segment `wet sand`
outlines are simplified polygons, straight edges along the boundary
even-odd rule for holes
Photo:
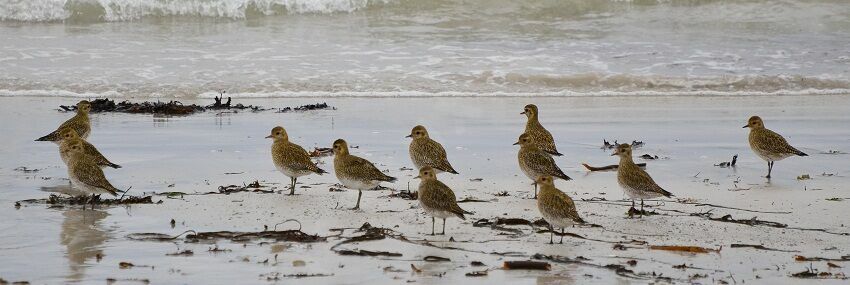
[[[847,217],[850,213],[846,154],[824,154],[831,150],[850,152],[849,96],[680,97],[482,98],[346,98],[242,99],[234,102],[280,108],[325,101],[338,109],[284,114],[271,112],[207,113],[170,118],[125,114],[94,114],[91,140],[107,157],[125,168],[105,170],[107,176],[118,188],[132,188],[130,195],[170,192],[197,193],[216,192],[219,186],[258,181],[282,191],[290,180],[275,170],[269,155],[271,141],[264,138],[275,125],[285,125],[292,140],[308,149],[328,146],[339,137],[358,147],[351,152],[369,159],[400,180],[387,186],[398,189],[416,189],[415,172],[399,169],[410,166],[405,137],[416,123],[427,126],[433,138],[443,143],[459,175],[440,174],[439,178],[453,188],[460,200],[469,197],[487,201],[460,205],[474,214],[465,221],[449,219],[446,236],[430,236],[430,221],[414,201],[387,197],[392,191],[365,191],[360,211],[346,210],[355,203],[356,191],[328,192],[336,178],[332,175],[302,177],[296,196],[256,193],[217,195],[153,196],[161,204],[84,208],[25,204],[16,210],[14,201],[48,197],[48,190],[67,187],[67,175],[55,145],[31,141],[50,131],[72,114],[56,112],[57,105],[76,102],[74,98],[0,98],[5,147],[0,150],[0,217],[0,279],[48,283],[148,280],[155,284],[194,283],[266,283],[345,284],[452,283],[489,284],[506,281],[519,284],[579,283],[647,283],[667,276],[677,283],[795,283],[804,281],[790,276],[811,266],[819,272],[842,273],[849,263],[832,262],[845,268],[828,268],[826,261],[797,262],[793,256],[836,258],[850,254]],[[517,169],[515,140],[524,127],[523,104],[538,103],[542,122],[553,134],[564,157],[555,160],[575,181],[556,181],[556,186],[576,199],[578,209],[588,222],[602,226],[567,229],[587,239],[566,236],[563,244],[548,245],[549,234],[527,226],[505,226],[521,233],[472,226],[475,220],[499,218],[539,219],[530,181]],[[587,172],[580,163],[600,166],[618,163],[602,146],[602,139],[646,142],[634,155],[655,154],[662,159],[646,161],[650,175],[678,198],[647,202],[648,210],[660,213],[639,219],[626,218],[627,203],[613,172]],[[127,237],[139,233],[179,234],[188,231],[259,231],[289,219],[301,221],[303,232],[328,237],[327,242],[309,243],[264,241],[202,243],[137,241]],[[771,182],[763,178],[768,166],[748,149],[745,120],[756,113],[764,118],[766,125],[812,156],[790,158],[776,163]],[[392,239],[342,245],[346,248],[402,253],[401,257],[339,256],[330,247],[358,233],[349,229],[341,234],[331,228],[357,228],[365,223],[390,229],[418,243],[425,239],[446,250]],[[553,263],[552,271],[502,271],[503,261],[525,260],[537,253],[571,258],[584,257],[587,264],[625,266],[634,275],[589,265]],[[785,228],[714,221],[691,214],[710,212],[712,218],[754,219],[785,224]],[[661,245],[688,245],[720,250],[707,253],[677,253],[649,248]],[[739,154],[735,169],[713,166]],[[778,251],[730,247],[734,244],[762,245]],[[447,257],[449,262],[423,262],[425,256]],[[332,157],[323,157],[320,166],[332,172]],[[466,273],[488,269],[487,277],[466,277]],[[326,274],[331,276],[295,278],[291,274]],[[190,256],[167,256],[187,249],[195,253]],[[133,262],[134,268],[119,270],[119,262]],[[277,226],[279,230],[297,228],[292,222]],[[39,171],[26,173],[15,169],[22,166]],[[484,267],[470,266],[471,261],[484,262]],[[727,207],[687,204],[682,202],[705,203]],[[423,272],[411,272],[411,263]],[[796,180],[805,173],[812,179]],[[626,250],[613,249],[619,242]]]

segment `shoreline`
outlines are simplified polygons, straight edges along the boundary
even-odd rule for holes
[[[439,179],[451,187],[459,200],[470,197],[487,202],[461,204],[476,214],[466,221],[449,219],[446,236],[430,237],[430,220],[422,214],[417,202],[387,196],[391,191],[364,191],[363,212],[339,210],[352,205],[357,191],[329,192],[335,175],[302,177],[295,195],[247,193],[220,195],[153,196],[164,203],[80,210],[76,207],[53,209],[39,205],[11,206],[15,201],[48,196],[41,188],[64,185],[65,171],[53,144],[30,142],[69,116],[54,109],[77,99],[61,98],[0,98],[0,112],[7,121],[22,120],[28,124],[7,124],[2,130],[12,138],[1,152],[0,170],[7,192],[0,199],[0,214],[10,218],[0,224],[4,268],[0,276],[8,281],[61,282],[143,278],[155,283],[266,282],[267,274],[334,274],[328,277],[296,279],[310,285],[343,280],[389,285],[404,280],[482,284],[508,282],[527,284],[549,281],[594,283],[647,282],[590,266],[553,264],[552,272],[498,270],[502,261],[521,260],[539,253],[575,258],[581,256],[598,265],[616,264],[638,273],[657,272],[678,282],[714,280],[764,282],[795,282],[789,275],[804,270],[810,262],[796,262],[792,256],[837,257],[850,250],[847,237],[791,228],[822,228],[834,232],[850,232],[843,222],[850,197],[843,186],[850,181],[842,171],[847,155],[820,154],[829,150],[850,151],[847,110],[850,97],[825,95],[812,100],[810,96],[764,97],[627,97],[512,98],[323,98],[334,110],[291,113],[206,112],[188,116],[165,117],[131,114],[93,114],[91,140],[107,157],[125,168],[105,171],[108,178],[118,187],[134,186],[130,194],[177,191],[189,194],[215,191],[219,185],[241,185],[255,180],[281,191],[288,179],[274,169],[268,154],[272,142],[262,139],[274,125],[285,125],[293,141],[308,149],[328,146],[337,137],[361,148],[351,150],[399,178],[399,183],[386,185],[398,189],[417,188],[412,172],[399,169],[410,166],[405,136],[413,125],[424,124],[433,138],[443,144],[460,175],[438,175]],[[574,181],[557,181],[555,186],[572,196],[585,219],[604,228],[571,228],[567,231],[593,240],[565,237],[565,244],[549,246],[548,234],[515,225],[518,235],[472,225],[477,219],[521,218],[533,221],[539,218],[534,200],[528,199],[533,189],[515,164],[516,147],[511,146],[526,120],[519,113],[525,102],[539,104],[542,124],[552,132],[564,157],[555,160]],[[291,218],[299,219],[305,233],[333,236],[332,228],[359,227],[364,223],[392,229],[412,239],[469,250],[457,251],[418,246],[393,240],[353,244],[348,249],[399,251],[403,258],[380,258],[339,255],[329,249],[342,239],[310,244],[295,242],[242,243],[223,240],[207,243],[135,241],[127,236],[140,233],[178,234],[185,231],[256,231]],[[586,172],[579,163],[586,162],[597,167],[618,161],[600,148],[603,139],[646,142],[634,155],[657,154],[661,160],[634,160],[649,163],[647,170],[658,183],[685,201],[774,213],[760,213],[662,200],[652,202],[649,209],[663,214],[625,220],[624,193],[618,188],[614,172]],[[742,125],[751,113],[761,114],[767,125],[813,156],[807,158],[778,161],[770,184],[761,177],[767,166],[749,150]],[[733,219],[753,218],[785,224],[787,228],[739,225],[682,213],[702,213],[710,209],[714,219],[729,213]],[[317,103],[313,98],[237,99],[233,102],[268,107]],[[653,245],[685,245],[721,249],[721,253],[682,254],[650,249]],[[490,272],[486,278],[469,278],[465,274],[479,269],[469,266],[471,261],[483,261]],[[793,253],[731,247],[730,244],[756,244]],[[737,168],[721,168],[713,165],[729,159],[739,153]],[[121,260],[154,268],[117,269]],[[476,252],[511,251],[522,253],[517,258]],[[451,258],[450,263],[421,261],[429,255]],[[48,270],[34,269],[32,255],[40,256]],[[814,262],[815,269],[840,273],[842,269],[828,269],[825,262]],[[166,256],[185,249],[194,250],[193,256]],[[40,170],[31,174],[13,170],[19,165]],[[625,244],[625,251],[615,249],[612,244],[595,239]],[[330,168],[332,158],[324,157],[319,167]],[[812,180],[796,180],[799,174],[811,174]],[[196,99],[183,102],[207,105],[207,100]],[[613,204],[593,203],[593,198],[604,198]],[[645,241],[645,245],[624,243],[630,239]],[[63,237],[86,237],[69,243]],[[293,266],[296,260],[306,261],[306,266]],[[424,271],[412,274],[410,264]],[[672,266],[685,263],[684,271]],[[348,230],[342,237],[358,235]],[[209,252],[214,247],[230,251]],[[690,279],[696,273],[707,277]]]

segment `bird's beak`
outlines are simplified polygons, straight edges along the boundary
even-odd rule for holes
[[[421,179],[421,175],[414,177],[414,179]]]
[[[271,135],[269,135],[264,138],[268,139],[274,137]]]
[[[749,126],[750,125],[746,125],[741,128],[748,128]]]
[[[525,110],[524,112],[519,113],[521,114],[526,114]]]
[[[405,136],[405,138],[412,138],[412,134],[410,135]]]
[[[513,145],[519,145],[520,143],[521,142],[517,142],[513,143]]]

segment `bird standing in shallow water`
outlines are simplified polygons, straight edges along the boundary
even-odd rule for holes
[[[535,145],[541,150],[551,155],[558,156],[564,155],[557,151],[555,143],[552,134],[541,125],[539,121],[539,117],[538,107],[533,104],[529,104],[524,107],[524,112],[520,113],[528,117],[524,133],[528,134]]]
[[[641,203],[640,214],[642,217],[643,213],[644,199],[650,199],[660,197],[670,197],[673,195],[659,186],[649,175],[649,174],[633,162],[631,145],[627,144],[619,144],[611,156],[620,156],[620,161],[617,170],[617,176],[619,185],[623,188],[624,192],[632,199],[632,210],[635,206],[635,199],[640,199]],[[629,215],[631,218],[633,212],[630,208]]]
[[[61,152],[67,153],[68,157],[67,165],[69,178],[73,186],[81,190],[86,193],[93,195],[91,199],[93,202],[96,194],[98,196],[105,193],[113,196],[117,196],[117,192],[123,192],[112,185],[106,178],[102,170],[94,161],[91,156],[86,156],[82,142],[75,142],[77,143],[67,144],[60,148]]]
[[[559,243],[563,243],[564,228],[579,224],[584,224],[585,222],[580,216],[576,209],[574,202],[567,194],[561,191],[554,186],[554,182],[552,176],[542,176],[537,179],[537,182],[540,186],[540,192],[537,203],[539,211],[549,225],[550,233],[550,244],[553,244],[554,227],[561,228],[561,239]]]
[[[315,173],[320,175],[327,172],[319,168],[311,160],[306,150],[300,146],[289,141],[287,132],[283,127],[278,126],[273,128],[270,135],[266,137],[274,140],[271,151],[273,161],[277,169],[291,179],[290,195],[294,195],[297,178],[303,176]]]
[[[742,128],[750,128],[749,138],[749,143],[751,148],[757,155],[768,163],[768,173],[766,178],[771,178],[772,169],[775,161],[781,160],[795,155],[800,156],[808,156],[807,154],[795,148],[788,143],[784,137],[766,128],[762,120],[759,116],[753,116],[749,118],[747,125]]]
[[[565,180],[571,180],[556,164],[551,155],[539,149],[528,134],[525,133],[519,136],[518,142],[513,145],[520,145],[520,149],[518,153],[518,161],[520,168],[526,176],[534,182],[535,191],[534,198],[537,199],[537,185],[536,180],[541,176],[551,176]]]
[[[466,211],[459,207],[454,192],[446,185],[437,179],[435,169],[427,166],[420,169],[419,174],[416,178],[421,180],[418,191],[418,199],[422,208],[428,215],[432,216],[432,231],[431,235],[435,235],[435,218],[439,218],[443,219],[442,236],[445,232],[446,218],[455,217],[465,220],[464,214],[473,214],[470,212]]]
[[[336,176],[345,188],[358,189],[358,196],[356,206],[351,210],[357,210],[359,208],[363,190],[375,189],[379,186],[381,182],[395,182],[396,178],[385,174],[367,160],[350,154],[346,140],[338,139],[333,143],[334,161],[334,168]]]
[[[421,169],[424,167],[430,167],[439,172],[446,172],[456,174],[458,174],[448,161],[446,152],[442,145],[430,138],[427,131],[424,126],[418,125],[411,130],[411,134],[406,137],[413,138],[409,146],[409,153],[412,161],[416,169]]]
[[[95,146],[78,136],[76,132],[72,128],[61,130],[60,135],[60,150],[64,148],[67,149],[68,146],[74,144],[81,144],[85,155],[89,156],[94,163],[102,167],[121,168],[121,166],[110,162],[103,154],[99,152]],[[60,156],[67,166],[69,157],[69,153],[60,151]]]
[[[35,140],[36,141],[51,141],[58,144],[61,139],[61,131],[68,129],[72,129],[76,132],[78,136],[84,139],[88,138],[91,129],[90,126],[90,121],[88,116],[91,109],[91,105],[88,101],[82,100],[77,105],[77,111],[75,116],[69,119],[59,126],[59,128],[49,134]]]

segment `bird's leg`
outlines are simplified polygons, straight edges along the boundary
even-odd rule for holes
[[[362,190],[358,190],[358,196],[356,206],[351,210],[358,210],[359,208],[361,198],[362,194]]]
[[[434,236],[435,234],[435,217],[432,216],[432,231],[431,235]]]
[[[291,177],[291,185],[290,190],[291,190],[289,194],[287,195],[294,195],[295,190],[295,186],[297,178],[293,177]]]
[[[443,222],[442,231],[441,235],[445,235],[445,234],[446,218],[443,218]]]
[[[554,229],[552,225],[550,223],[549,226],[548,225],[550,232],[550,243],[548,244],[554,244],[553,239],[554,233]]]
[[[634,200],[630,201],[632,202],[631,208],[627,211],[628,217],[631,218],[633,217],[635,208],[635,202]]]
[[[644,201],[645,200],[641,199],[640,217],[642,218],[644,214]]]
[[[561,228],[561,235],[559,244],[563,244],[563,238],[565,233],[565,229],[563,228]]]
[[[537,189],[538,191],[537,183],[533,183],[534,187],[534,195],[533,199],[537,199]]]
[[[768,164],[768,173],[766,177],[767,179],[771,178],[771,174],[774,161],[773,163],[773,161],[769,161]]]

